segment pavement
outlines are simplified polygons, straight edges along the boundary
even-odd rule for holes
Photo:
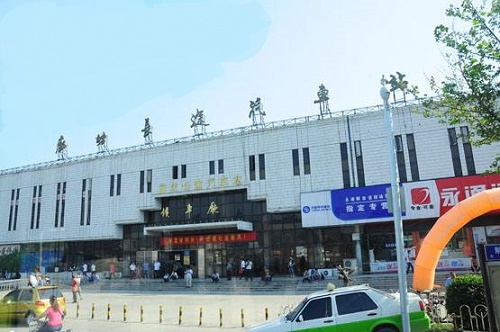
[[[212,283],[210,279],[193,279],[192,288],[186,288],[183,280],[165,283],[160,279],[137,279],[131,280],[124,278],[82,284],[83,299],[77,303],[72,303],[70,279],[63,274],[50,278],[59,285],[67,299],[67,314],[64,327],[73,331],[152,331],[213,331],[217,330],[244,331],[248,327],[276,317],[288,308],[292,308],[302,300],[305,294],[324,289],[329,282],[340,287],[341,280],[329,279],[312,282],[302,282],[302,278],[276,277],[268,284],[259,279],[247,280],[234,278],[230,280],[223,279],[218,283]],[[363,275],[353,276],[355,284],[368,284],[381,289],[397,291],[398,279],[397,273],[380,275]],[[28,331],[27,327],[0,327],[0,331]],[[436,283],[443,282],[447,273],[436,273]],[[411,286],[412,276],[408,275],[407,282]],[[4,295],[7,291],[1,291],[0,296]]]

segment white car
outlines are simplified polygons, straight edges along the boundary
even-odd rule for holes
[[[356,286],[344,287],[316,292],[306,296],[298,306],[285,316],[281,316],[268,322],[246,329],[250,332],[263,332],[270,331],[274,332],[291,331],[345,331],[368,332],[398,332],[402,330],[402,321],[400,311],[400,300],[399,293],[389,293],[375,289],[366,285],[358,285]],[[411,332],[424,332],[430,328],[430,319],[426,313],[424,304],[420,296],[414,293],[408,293],[409,312]]]

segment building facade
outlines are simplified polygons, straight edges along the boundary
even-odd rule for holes
[[[81,266],[84,262],[96,264],[99,271],[107,271],[111,263],[127,275],[129,263],[159,260],[164,271],[192,264],[197,277],[205,277],[215,271],[225,275],[227,261],[237,265],[242,258],[252,260],[257,276],[266,266],[275,274],[286,274],[290,256],[296,261],[297,273],[311,266],[327,270],[341,264],[354,265],[365,273],[389,271],[395,267],[394,227],[390,217],[378,219],[362,216],[347,222],[331,222],[324,216],[305,215],[304,201],[319,193],[336,193],[356,199],[357,194],[349,194],[351,190],[369,190],[390,183],[388,143],[382,106],[341,112],[331,116],[313,116],[229,130],[114,150],[0,171],[0,247],[5,253],[17,248],[24,255],[22,269],[27,271],[37,264],[47,271]],[[394,134],[399,181],[410,188],[427,181],[447,181],[451,183],[466,183],[459,190],[470,192],[469,180],[484,182],[483,190],[500,185],[500,177],[493,175],[481,176],[500,149],[499,144],[474,148],[467,139],[467,126],[450,127],[418,114],[418,105],[406,105],[393,108]],[[446,255],[463,267],[478,236],[495,237],[500,221],[498,215],[492,214],[474,221],[451,240]],[[405,244],[415,252],[420,242],[440,215],[436,214],[416,214],[411,218],[403,218]],[[435,205],[450,203],[441,190]],[[388,209],[382,201],[380,209]]]

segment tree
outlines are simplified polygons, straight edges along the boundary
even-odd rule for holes
[[[477,146],[500,141],[500,4],[500,0],[478,0],[476,4],[471,0],[463,0],[460,6],[451,5],[446,11],[446,15],[453,19],[453,25],[449,27],[444,25],[437,26],[434,31],[434,36],[437,42],[443,44],[448,51],[444,55],[449,64],[451,73],[447,74],[440,84],[434,78],[430,79],[431,88],[434,94],[439,97],[424,98],[423,107],[425,116],[440,118],[444,122],[451,125],[468,124],[470,136],[466,138],[473,144]],[[500,155],[497,155],[491,166],[491,171],[500,173]]]

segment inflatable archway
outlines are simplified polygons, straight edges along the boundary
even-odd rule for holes
[[[434,288],[435,271],[443,249],[451,239],[453,235],[469,222],[473,219],[491,211],[500,209],[500,188],[496,188],[483,191],[472,196],[460,202],[438,219],[427,235],[422,243],[421,248],[416,258],[413,282],[413,288],[417,291],[427,291]]]

